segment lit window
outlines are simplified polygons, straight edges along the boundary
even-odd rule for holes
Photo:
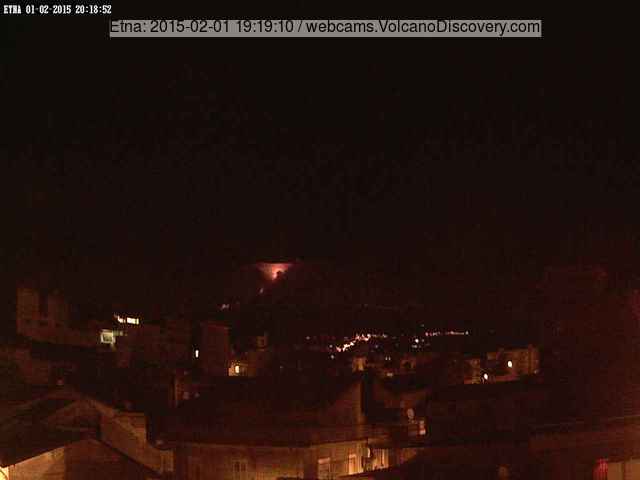
[[[200,350],[196,349],[194,351],[194,356],[195,358],[199,358],[199,351]]]
[[[140,321],[140,319],[139,318],[131,317],[125,317],[118,315],[114,315],[114,316],[118,323],[125,324],[123,323],[135,325],[139,325]]]
[[[330,479],[331,477],[331,457],[323,458],[318,459],[318,470],[317,477],[319,480]]]
[[[510,359],[507,363],[508,368],[512,368],[513,367],[513,363]]]
[[[241,371],[240,365],[235,365],[234,368],[235,373],[238,374],[240,373],[240,369]]]
[[[100,342],[106,344],[112,344],[112,345],[116,343],[115,336],[115,332],[111,330],[102,329],[100,333]]]
[[[483,374],[483,378],[485,381],[489,380],[489,375],[486,373]]]
[[[249,471],[248,465],[246,461],[236,461],[233,465],[233,480],[247,480],[249,477]]]
[[[359,473],[357,463],[357,455],[355,454],[349,454],[348,459],[348,474],[354,474]]]
[[[426,435],[426,424],[424,419],[421,419],[419,422],[419,435]]]

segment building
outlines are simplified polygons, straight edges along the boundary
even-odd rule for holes
[[[184,365],[190,362],[194,356],[194,347],[193,334],[190,321],[185,320],[181,321],[172,319],[165,320],[165,325],[146,323],[139,317],[131,317],[115,316],[125,320],[113,331],[102,330],[102,336],[111,332],[112,337],[106,339],[113,342],[113,349],[116,355],[118,367],[129,367],[141,362],[148,364],[161,366],[169,371],[180,365]]]
[[[468,367],[465,373],[464,384],[490,383],[520,380],[528,376],[540,374],[540,353],[538,348],[530,345],[524,348],[501,348],[495,351],[491,351],[480,357],[476,356],[466,359]]]
[[[206,375],[213,376],[228,376],[229,372],[231,353],[229,339],[229,327],[212,321],[206,321],[201,323],[200,327],[201,331],[200,341],[194,352],[198,364]]]
[[[69,304],[60,292],[56,290],[49,291],[28,286],[19,286],[17,290],[16,311],[16,330],[17,334],[31,340],[42,342],[88,347],[97,346],[99,338],[97,332],[75,329],[71,327],[69,319]]]
[[[147,480],[163,478],[161,476],[130,459],[116,450],[100,441],[90,437],[77,439],[73,434],[53,439],[47,439],[47,445],[34,443],[27,446],[14,456],[2,460],[2,474],[0,478],[7,480],[85,480],[89,478],[97,480],[116,478],[126,480]]]
[[[21,399],[3,399],[0,403],[1,422],[0,427],[0,465],[3,480],[73,480],[100,479],[147,480],[167,477],[173,470],[173,453],[157,450],[146,442],[146,422],[144,414],[121,411],[66,387],[61,389],[27,389]]]
[[[271,379],[226,377],[194,400],[184,402],[172,416],[165,421],[165,429],[157,435],[164,445],[175,449],[176,480],[199,479],[205,480],[309,478],[326,479],[388,466],[388,452],[371,446],[386,435],[386,431],[375,428],[367,422],[363,412],[362,397],[362,380],[355,378],[334,379],[330,382],[314,381],[299,379]]]
[[[230,360],[229,371],[229,376],[245,376],[254,377],[268,374],[276,355],[275,349],[269,345],[267,332],[250,337],[250,341],[248,346],[244,348],[241,346],[236,346],[233,350],[232,356]]]

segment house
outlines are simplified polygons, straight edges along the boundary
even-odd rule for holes
[[[369,424],[363,412],[362,397],[362,381],[359,377],[333,378],[328,382],[298,378],[254,378],[229,377],[218,379],[218,383],[198,398],[185,402],[165,420],[163,430],[158,432],[156,440],[175,450],[175,478],[181,480],[225,480],[230,479],[275,480],[285,478],[307,478],[326,479],[388,466],[388,452],[371,448],[372,443],[387,437],[386,431]]]
[[[147,443],[145,415],[138,413],[120,411],[67,387],[63,388],[33,389],[33,387],[19,386],[20,395],[16,397],[14,392],[0,402],[0,465],[4,477],[13,480],[72,480],[120,478],[126,480],[145,480],[168,477],[173,469],[173,453],[159,451]]]
[[[89,478],[93,480],[109,480],[115,478],[126,480],[147,480],[163,478],[157,474],[125,456],[113,448],[94,438],[89,437],[79,438],[73,435],[62,435],[55,438],[47,438],[46,443],[32,442],[25,442],[24,448],[10,457],[2,458],[3,475],[8,480],[84,480]]]
[[[74,329],[70,324],[69,304],[61,292],[53,290],[38,289],[28,285],[21,285],[16,289],[16,331],[18,335],[36,341],[84,347],[94,347],[98,345],[98,334],[91,331]]]
[[[464,384],[470,384],[504,382],[519,380],[528,376],[535,375],[540,373],[540,353],[538,348],[532,345],[527,345],[526,347],[518,348],[500,348],[494,351],[487,352],[482,356],[472,356],[466,360],[468,367],[465,373]]]

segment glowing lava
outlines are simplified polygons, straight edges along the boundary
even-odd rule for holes
[[[258,263],[256,266],[265,276],[268,280],[273,281],[277,279],[281,275],[285,274],[288,269],[292,266],[292,263]]]

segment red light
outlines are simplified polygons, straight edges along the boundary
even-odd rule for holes
[[[594,468],[593,477],[594,480],[607,480],[608,472],[608,466],[607,459],[598,459]]]

